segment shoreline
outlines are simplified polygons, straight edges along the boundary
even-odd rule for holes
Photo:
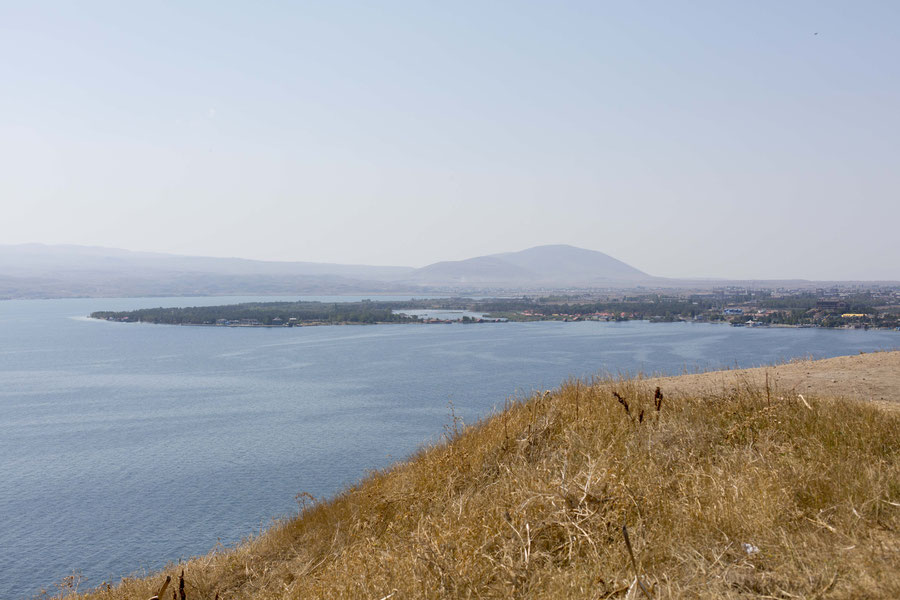
[[[807,570],[824,563],[856,566],[842,571],[841,588],[859,590],[858,569],[868,569],[868,598],[893,598],[885,586],[900,554],[878,571],[867,548],[900,542],[898,535],[877,526],[884,519],[896,519],[900,498],[885,496],[886,516],[872,517],[868,504],[852,504],[847,522],[817,513],[827,526],[807,517],[792,498],[808,501],[824,471],[840,468],[841,477],[858,477],[862,483],[842,480],[822,498],[829,505],[845,501],[827,494],[885,479],[866,467],[873,451],[885,452],[885,477],[899,471],[896,419],[900,411],[900,351],[896,350],[668,377],[572,381],[514,404],[472,425],[448,432],[446,443],[429,446],[329,498],[301,501],[299,513],[234,546],[173,564],[150,575],[124,578],[114,589],[102,586],[77,598],[149,598],[167,575],[185,580],[189,597],[272,598],[317,597],[419,597],[422,588],[437,590],[433,597],[457,596],[447,582],[466,577],[486,596],[510,569],[530,569],[518,559],[503,568],[502,556],[520,556],[526,536],[540,558],[548,523],[572,517],[578,536],[565,538],[579,559],[567,562],[540,561],[530,568],[543,570],[543,581],[567,582],[572,573],[584,570],[588,578],[573,582],[567,597],[593,597],[625,592],[633,578],[618,532],[602,525],[609,518],[627,522],[644,565],[642,578],[684,587],[711,567],[705,561],[686,571],[679,547],[714,548],[725,569],[753,578],[755,590],[801,559]],[[773,580],[799,597],[811,595],[804,582],[838,581],[827,569],[815,578],[778,576]],[[595,434],[605,450],[601,472],[583,454],[567,447]],[[863,444],[871,434],[881,436],[869,450],[850,454],[825,443],[836,434],[844,444]],[[653,530],[666,526],[682,534],[658,533],[675,557],[650,551]],[[646,497],[663,484],[649,473],[687,487],[675,496]],[[666,461],[641,458],[661,443],[677,447]],[[707,580],[712,597],[721,597],[734,583],[724,577]],[[470,554],[480,568],[449,562],[440,571],[428,565]],[[569,582],[536,589],[537,597],[561,597]],[[799,554],[793,536],[805,536],[813,550]],[[793,523],[791,540],[778,533],[781,523]],[[837,548],[831,539],[835,533],[855,542]],[[573,436],[547,433],[560,421]],[[749,445],[741,438],[728,442],[731,435],[753,436]],[[446,536],[439,545],[422,536]],[[576,489],[567,492],[567,471]],[[590,514],[608,514],[595,524]],[[873,525],[859,534],[861,520]],[[832,452],[822,459],[810,450]]]
[[[255,328],[286,329],[316,326],[354,326],[397,325],[494,324],[543,322],[580,323],[588,322],[601,323],[642,322],[654,324],[681,323],[693,325],[725,325],[738,328],[757,329],[818,329],[840,331],[900,331],[900,329],[892,327],[867,327],[837,326],[833,327],[810,324],[793,325],[789,324],[763,324],[750,326],[734,324],[722,321],[708,321],[680,320],[662,321],[650,319],[630,319],[608,320],[580,319],[509,319],[504,320],[490,319],[465,321],[459,320],[451,320],[409,321],[405,322],[383,321],[369,323],[359,322],[304,322],[291,325],[195,323],[155,323],[147,321],[124,321],[108,318],[101,318],[88,315],[86,319],[112,323],[224,328]]]

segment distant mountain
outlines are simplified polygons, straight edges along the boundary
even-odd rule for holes
[[[31,276],[68,274],[73,271],[132,272],[136,269],[143,272],[181,272],[210,273],[228,275],[321,276],[337,276],[356,279],[386,281],[398,280],[415,270],[410,267],[352,265],[327,263],[264,261],[235,258],[204,257],[142,252],[90,246],[63,245],[24,244],[22,245],[0,246],[0,274]]]
[[[375,266],[301,262],[284,262],[187,256],[72,245],[0,245],[0,298],[96,296],[224,295],[255,294],[308,295],[317,294],[459,292],[497,288],[522,290],[552,287],[627,286],[655,280],[646,274],[604,253],[563,245],[541,246],[521,251],[484,256],[458,261],[439,262],[419,269],[400,266]]]
[[[478,284],[528,280],[533,279],[535,274],[529,270],[494,256],[484,256],[458,261],[447,261],[435,263],[416,270],[410,275],[409,280],[419,283],[444,284]]]
[[[415,270],[410,267],[389,267],[301,262],[262,261],[231,258],[197,257],[72,245],[25,244],[21,245],[0,245],[0,298],[29,298],[93,296],[231,295],[250,294],[308,295],[347,294],[366,292],[388,292],[396,290],[394,281],[406,277]]]
[[[530,248],[522,251],[490,255],[458,261],[439,262],[416,270],[410,277],[411,281],[434,284],[487,284],[510,285],[608,285],[612,283],[630,283],[654,279],[649,275],[604,253],[565,245],[547,245]]]
[[[580,288],[706,289],[732,285],[744,287],[814,287],[837,282],[815,282],[799,280],[780,280],[670,279],[651,276],[604,253],[565,245],[545,245],[518,251],[436,263],[423,267],[349,265],[325,263],[264,261],[233,258],[216,258],[140,252],[87,246],[26,244],[22,245],[0,245],[0,298],[126,297],[149,296],[284,295],[291,296],[375,294],[424,294],[518,292]],[[899,282],[868,282],[895,285]]]

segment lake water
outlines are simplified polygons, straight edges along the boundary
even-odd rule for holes
[[[112,323],[83,319],[91,311],[148,307],[222,304],[259,298],[37,300],[0,302],[0,599],[28,598],[76,570],[92,585],[208,551],[218,543],[229,545],[296,510],[295,495],[301,491],[328,497],[373,470],[400,459],[428,440],[436,440],[451,419],[449,404],[468,423],[488,413],[510,396],[553,387],[569,376],[587,376],[601,371],[675,373],[698,368],[750,366],[801,356],[823,357],[900,347],[900,332],[741,328],[720,325],[576,322],[308,327],[283,329],[191,327]]]

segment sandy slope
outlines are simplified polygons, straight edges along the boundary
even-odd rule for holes
[[[681,394],[718,392],[748,383],[765,385],[767,375],[774,394],[778,395],[814,393],[818,396],[843,397],[873,402],[891,410],[900,410],[900,351],[867,353],[817,360],[798,360],[775,366],[685,375],[647,380],[652,385],[658,385],[665,391]]]

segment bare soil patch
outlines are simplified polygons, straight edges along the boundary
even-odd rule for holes
[[[780,395],[814,393],[818,396],[827,396],[872,402],[886,409],[900,410],[900,351],[866,353],[818,360],[797,360],[778,365],[746,369],[739,369],[650,379],[647,383],[663,386],[673,392],[684,395],[719,393],[739,387],[754,386],[765,386],[768,378],[769,386]]]

